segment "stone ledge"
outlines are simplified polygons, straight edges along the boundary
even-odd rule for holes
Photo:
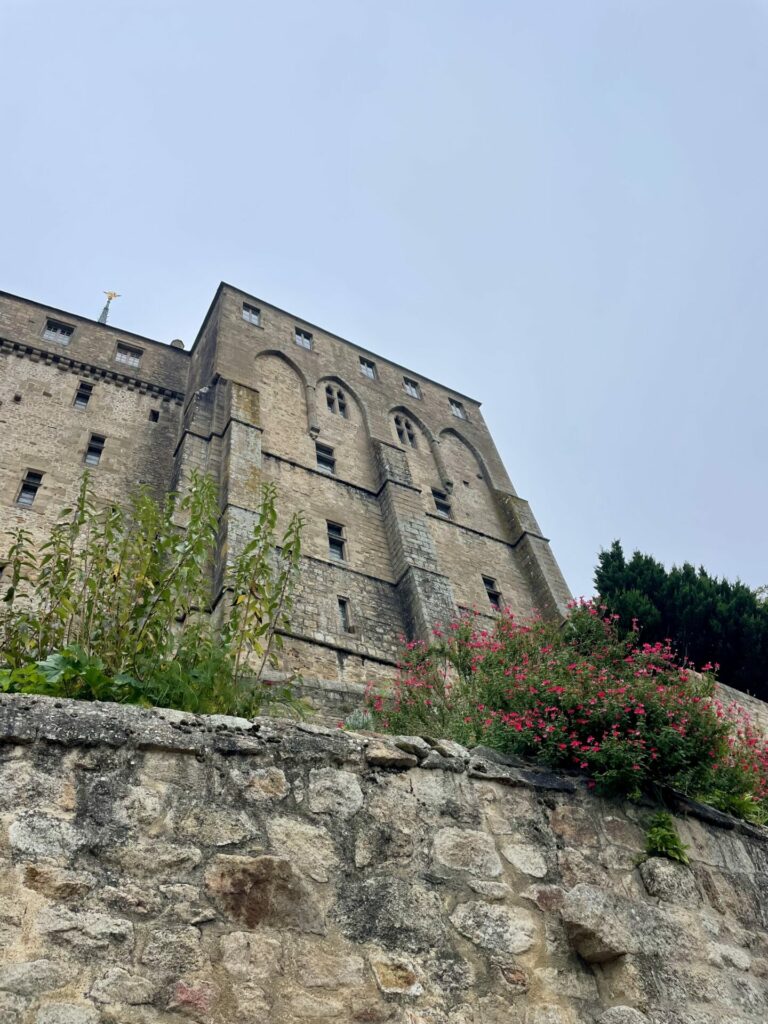
[[[112,703],[88,702],[34,695],[0,694],[0,744],[30,744],[39,742],[69,747],[106,747],[188,754],[204,759],[211,754],[251,754],[279,749],[283,757],[340,765],[351,764],[362,770],[408,771],[416,768],[447,771],[509,786],[571,793],[587,788],[583,776],[548,772],[480,745],[470,751],[454,741],[346,731],[304,721],[267,717],[248,719],[221,715],[199,716],[172,709],[139,707]],[[717,829],[736,831],[768,843],[768,829],[739,820],[673,791],[669,795],[677,813],[698,819]]]

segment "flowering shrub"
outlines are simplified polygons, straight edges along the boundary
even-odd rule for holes
[[[582,601],[574,605],[563,625],[536,620],[520,624],[507,610],[487,629],[472,615],[435,630],[431,643],[408,643],[398,679],[388,691],[368,690],[368,705],[379,727],[392,731],[447,736],[469,745],[480,743],[555,768],[583,771],[599,792],[636,796],[670,786],[747,817],[759,819],[768,811],[768,745],[739,706],[722,704],[715,696],[713,665],[695,674],[690,666],[678,664],[669,643],[637,644],[636,633],[623,640],[612,617],[594,603]]]

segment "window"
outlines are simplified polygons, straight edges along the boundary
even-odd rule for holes
[[[28,507],[32,506],[43,479],[43,473],[32,470],[28,470],[23,478],[19,492],[16,500],[16,504],[23,507]]]
[[[341,630],[342,632],[349,633],[353,632],[350,615],[350,603],[348,599],[343,597],[338,597],[338,603],[339,619]]]
[[[327,521],[327,529],[329,549],[329,554],[332,559],[342,561],[346,560],[344,529],[342,525]]]
[[[122,343],[118,343],[116,349],[114,360],[137,369],[140,365],[142,354],[142,350],[132,347]]]
[[[417,447],[416,435],[410,420],[400,415],[396,415],[394,419],[397,436],[402,444],[415,448]]]
[[[156,409],[152,409],[149,413],[149,420],[152,422],[159,422],[160,412]]]
[[[346,399],[344,393],[340,388],[329,385],[326,388],[326,400],[328,408],[332,413],[341,415],[344,418],[348,418]]]
[[[85,409],[90,399],[93,389],[93,385],[84,381],[80,381],[74,397],[73,406],[77,409]]]
[[[74,327],[51,319],[47,319],[45,325],[42,335],[44,339],[55,342],[62,345],[68,345],[74,332]]]
[[[244,302],[242,306],[242,316],[245,321],[260,327],[260,310],[259,308]]]
[[[362,374],[370,379],[374,380],[377,379],[377,372],[375,363],[365,358],[360,357],[360,369]]]
[[[404,389],[409,396],[416,399],[421,399],[422,396],[420,386],[418,382],[409,378],[405,377],[403,379],[403,385]]]
[[[497,611],[501,611],[501,594],[497,586],[496,580],[490,577],[484,576],[482,578],[488,598],[492,608]]]
[[[296,344],[308,350],[311,350],[313,346],[313,337],[311,333],[303,329],[295,328],[295,340]]]
[[[451,504],[446,493],[433,488],[432,493],[436,510],[438,514],[448,519],[452,518]]]
[[[85,464],[89,466],[96,466],[99,464],[103,451],[106,439],[105,437],[95,434],[91,434],[89,442],[85,453],[84,460]]]
[[[452,414],[458,418],[466,420],[468,417],[465,408],[461,402],[450,398],[449,402]]]
[[[316,449],[317,467],[322,471],[331,474],[335,474],[336,461],[333,448],[329,446],[316,442]]]

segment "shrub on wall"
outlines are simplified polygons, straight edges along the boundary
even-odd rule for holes
[[[575,604],[563,625],[536,620],[522,624],[506,611],[488,630],[470,615],[437,630],[431,643],[408,643],[399,678],[389,691],[368,692],[368,703],[379,726],[395,732],[452,737],[467,745],[482,743],[552,768],[576,770],[587,774],[600,793],[634,795],[657,793],[667,785],[759,820],[768,808],[768,747],[741,708],[718,701],[710,665],[701,675],[678,663],[669,643],[645,644],[620,636],[615,618],[591,602]]]
[[[85,473],[74,507],[64,509],[47,542],[37,550],[24,529],[14,533],[7,560],[7,581],[0,607],[0,690],[176,707],[193,712],[254,714],[269,691],[257,680],[267,663],[273,663],[282,640],[277,629],[287,624],[301,548],[302,517],[294,515],[278,545],[276,495],[273,485],[265,485],[249,539],[227,567],[223,618],[216,629],[210,615],[211,572],[218,550],[219,506],[215,485],[207,476],[192,474],[186,494],[157,502],[144,489],[136,492],[127,506],[96,506],[89,477]]]

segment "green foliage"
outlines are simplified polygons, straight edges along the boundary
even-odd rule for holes
[[[665,812],[659,812],[652,818],[647,832],[645,853],[649,856],[665,857],[683,864],[689,864],[688,845],[682,843],[671,815]]]
[[[266,665],[275,665],[281,639],[278,630],[287,626],[300,558],[302,519],[294,515],[278,544],[275,486],[265,485],[252,533],[241,552],[232,559],[225,573],[222,623],[217,631],[211,616],[211,571],[218,546],[219,510],[216,489],[210,478],[194,473],[184,497],[173,495],[160,504],[143,489],[134,493],[127,507],[96,507],[89,478],[85,473],[74,506],[65,510],[38,552],[26,530],[15,532],[8,554],[8,582],[0,610],[0,690],[173,707],[200,713],[257,714],[263,700],[291,701],[287,690],[276,690],[259,680]]]
[[[703,795],[702,799],[719,810],[737,817],[745,819],[759,825],[768,825],[768,807],[764,801],[759,801],[752,792],[735,793],[725,791],[721,789],[717,789]]]
[[[438,631],[429,644],[412,642],[404,653],[400,678],[389,688],[368,694],[368,704],[379,727],[398,733],[451,737],[467,745],[481,743],[552,768],[582,771],[599,792],[637,798],[643,793],[656,796],[668,786],[695,797],[719,792],[733,798],[734,809],[747,795],[759,810],[768,808],[768,745],[743,708],[718,701],[711,674],[699,676],[678,665],[669,644],[636,644],[618,634],[614,620],[591,602],[573,608],[564,624],[542,622],[518,623],[507,613],[499,616],[492,628],[483,628],[476,618],[466,617]]]
[[[768,676],[764,668],[768,661],[768,603],[760,589],[755,591],[738,581],[734,583],[711,576],[702,568],[696,569],[688,563],[667,571],[660,562],[637,551],[627,561],[620,542],[615,541],[609,549],[600,553],[595,573],[595,587],[609,611],[620,616],[619,620],[625,632],[635,628],[641,640],[652,642],[670,637],[679,656],[694,664],[717,663],[722,680],[729,685],[768,700]]]

